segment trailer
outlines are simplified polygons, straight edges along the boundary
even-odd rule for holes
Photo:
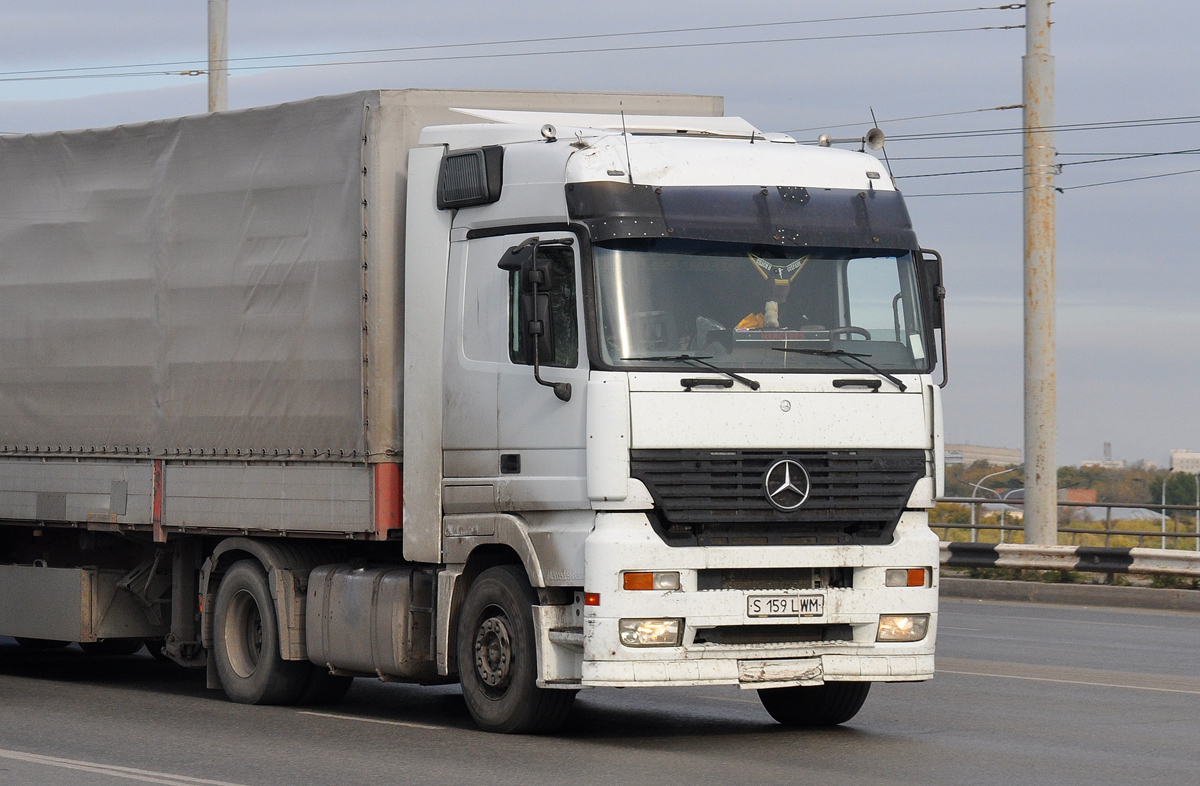
[[[919,247],[901,195],[873,155],[807,146],[727,116],[714,96],[486,91],[380,90],[105,129],[0,136],[0,632],[32,647],[77,642],[94,652],[133,651],[144,641],[242,703],[337,702],[356,676],[428,684],[457,682],[479,727],[500,732],[549,731],[562,723],[580,688],[728,684],[755,690],[780,722],[823,726],[853,717],[873,681],[918,681],[932,677],[939,545],[926,520],[942,482],[941,402],[933,374],[944,339],[940,256]]]

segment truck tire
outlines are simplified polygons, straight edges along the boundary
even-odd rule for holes
[[[505,565],[489,569],[480,574],[470,586],[458,619],[456,647],[460,681],[465,702],[476,724],[485,731],[504,733],[546,733],[557,729],[566,721],[577,691],[538,688],[536,684],[538,669],[532,609],[537,599],[523,572],[517,567]]]
[[[102,639],[92,642],[80,642],[79,646],[86,654],[94,656],[125,656],[132,655],[141,650],[144,645],[143,639]]]
[[[214,613],[214,653],[217,673],[226,695],[234,702],[250,704],[291,704],[297,701],[307,685],[311,664],[306,661],[285,661],[280,654],[277,617],[266,574],[255,561],[244,560],[234,564],[224,575],[218,588]]]
[[[327,668],[312,665],[304,690],[296,703],[311,706],[337,704],[343,699],[353,684],[353,677],[342,675],[331,674]]]
[[[834,682],[816,686],[801,686],[758,690],[759,698],[767,712],[779,723],[789,726],[808,727],[831,726],[844,723],[854,717],[865,702],[871,683],[867,682]]]

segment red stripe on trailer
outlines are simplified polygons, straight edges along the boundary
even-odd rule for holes
[[[402,528],[401,518],[402,500],[400,465],[392,463],[380,463],[374,465],[375,505],[375,532],[378,539],[387,539],[389,530]]]
[[[162,528],[163,498],[163,478],[164,468],[162,459],[156,459],[153,463],[152,510],[153,541],[159,543],[166,542],[166,535]]]

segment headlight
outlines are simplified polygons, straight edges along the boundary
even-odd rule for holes
[[[622,644],[631,647],[678,646],[680,639],[682,627],[682,619],[620,619],[619,624],[619,636]]]
[[[884,615],[880,617],[877,641],[882,642],[913,642],[922,640],[927,635],[929,623],[929,614],[919,614],[917,615]]]

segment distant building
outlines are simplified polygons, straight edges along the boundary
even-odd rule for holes
[[[1098,491],[1094,489],[1068,488],[1066,489],[1058,489],[1057,496],[1058,501],[1068,503],[1084,505],[1089,504],[1095,504],[1098,500]]]
[[[947,465],[970,465],[978,461],[983,461],[1000,466],[1010,466],[1022,464],[1022,455],[1020,449],[1014,449],[963,444],[945,444],[945,460]]]
[[[1195,452],[1184,449],[1175,449],[1171,451],[1170,468],[1171,472],[1182,472],[1192,474],[1200,474],[1200,452]]]
[[[1080,463],[1080,468],[1089,467],[1098,467],[1104,469],[1125,469],[1126,463],[1122,460],[1113,460],[1112,453],[1112,442],[1103,442],[1103,448],[1104,456],[1103,460],[1085,460]]]

